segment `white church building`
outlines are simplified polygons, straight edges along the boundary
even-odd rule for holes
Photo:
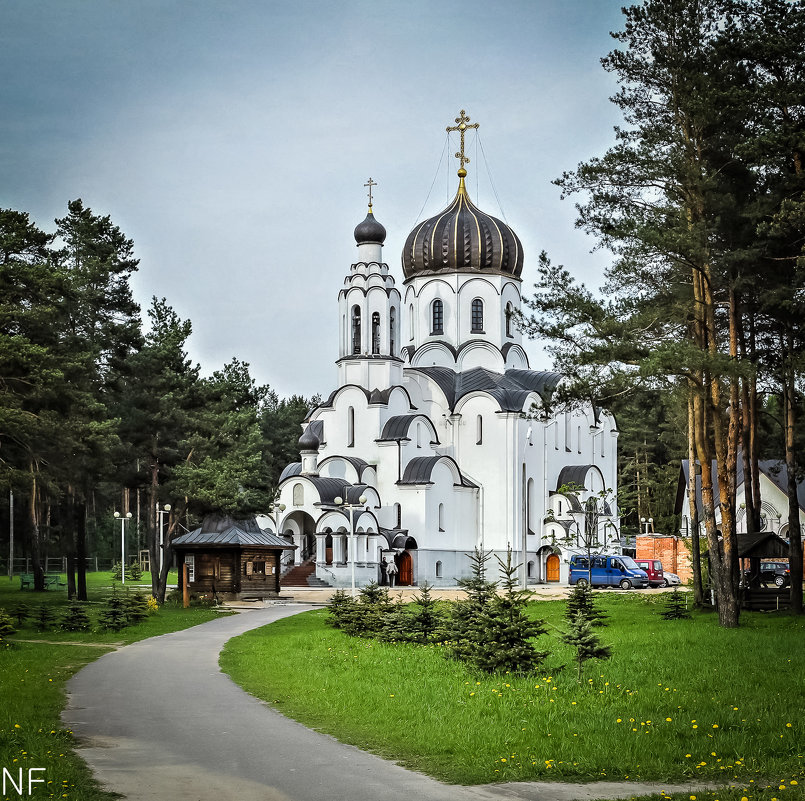
[[[469,573],[468,553],[477,547],[504,557],[509,546],[521,568],[522,583],[567,582],[570,555],[581,552],[587,502],[600,504],[594,522],[597,552],[620,552],[619,522],[614,495],[617,484],[617,426],[610,413],[590,406],[552,415],[545,406],[562,375],[532,370],[514,316],[521,306],[524,253],[518,236],[508,225],[474,206],[465,184],[464,129],[470,127],[462,110],[458,128],[462,141],[456,198],[441,213],[416,225],[408,236],[402,254],[403,283],[400,288],[382,254],[386,231],[373,215],[370,178],[369,214],[354,230],[358,256],[348,270],[338,296],[339,336],[338,385],[326,400],[308,414],[299,443],[301,460],[284,469],[273,513],[280,519],[272,527],[298,546],[285,559],[309,566],[316,578],[331,586],[349,586],[354,572],[358,586],[381,580],[381,562],[395,560],[399,584],[448,586]],[[561,494],[557,490],[570,485],[585,489]],[[614,491],[605,502],[598,493]]]

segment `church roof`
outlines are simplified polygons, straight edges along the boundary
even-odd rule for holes
[[[460,179],[456,196],[450,205],[437,215],[418,224],[408,236],[402,253],[402,263],[405,280],[420,274],[429,275],[443,273],[470,272],[493,274],[510,274],[519,278],[523,265],[523,247],[515,232],[504,222],[482,211],[473,204],[467,192],[462,168],[459,173]]]
[[[405,439],[409,439],[408,432],[411,425],[418,416],[428,420],[429,425],[433,425],[431,421],[423,415],[419,414],[409,414],[407,415],[399,415],[390,417],[385,423],[380,436],[377,441],[392,441]],[[438,437],[433,444],[439,444]]]
[[[383,244],[386,237],[386,228],[374,218],[371,206],[370,205],[366,218],[354,229],[354,237],[358,245],[366,243],[372,243]]]
[[[282,483],[286,479],[290,477],[301,475],[302,466],[301,462],[294,462],[287,465],[283,470],[279,478],[279,483]]]
[[[502,411],[521,411],[530,393],[535,391],[543,400],[547,400],[561,379],[561,374],[553,372],[512,369],[499,373],[480,367],[457,373],[447,367],[415,367],[408,370],[415,370],[424,374],[436,382],[444,394],[451,412],[464,395],[477,391],[485,392],[497,400]]]
[[[437,463],[443,459],[449,459],[455,466],[458,471],[461,481],[460,486],[471,487],[477,487],[477,485],[470,481],[463,475],[455,462],[450,457],[442,455],[437,455],[428,457],[417,457],[410,460],[406,466],[401,480],[396,483],[401,484],[428,484],[432,483],[431,478],[432,472]]]

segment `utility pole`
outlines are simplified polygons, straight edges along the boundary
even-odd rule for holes
[[[9,490],[9,560],[8,575],[10,579],[13,579],[14,573],[13,563],[14,555],[14,501],[13,490]]]

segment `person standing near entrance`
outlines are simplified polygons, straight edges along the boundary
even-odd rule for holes
[[[384,555],[381,560],[380,567],[380,584],[384,586],[387,582],[388,574],[388,563]]]
[[[388,579],[389,586],[393,587],[398,570],[397,565],[393,559],[388,562],[386,568]]]

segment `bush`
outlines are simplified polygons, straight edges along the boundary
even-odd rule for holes
[[[0,646],[8,645],[7,638],[17,632],[17,630],[14,626],[12,617],[8,615],[4,609],[0,608]]]

